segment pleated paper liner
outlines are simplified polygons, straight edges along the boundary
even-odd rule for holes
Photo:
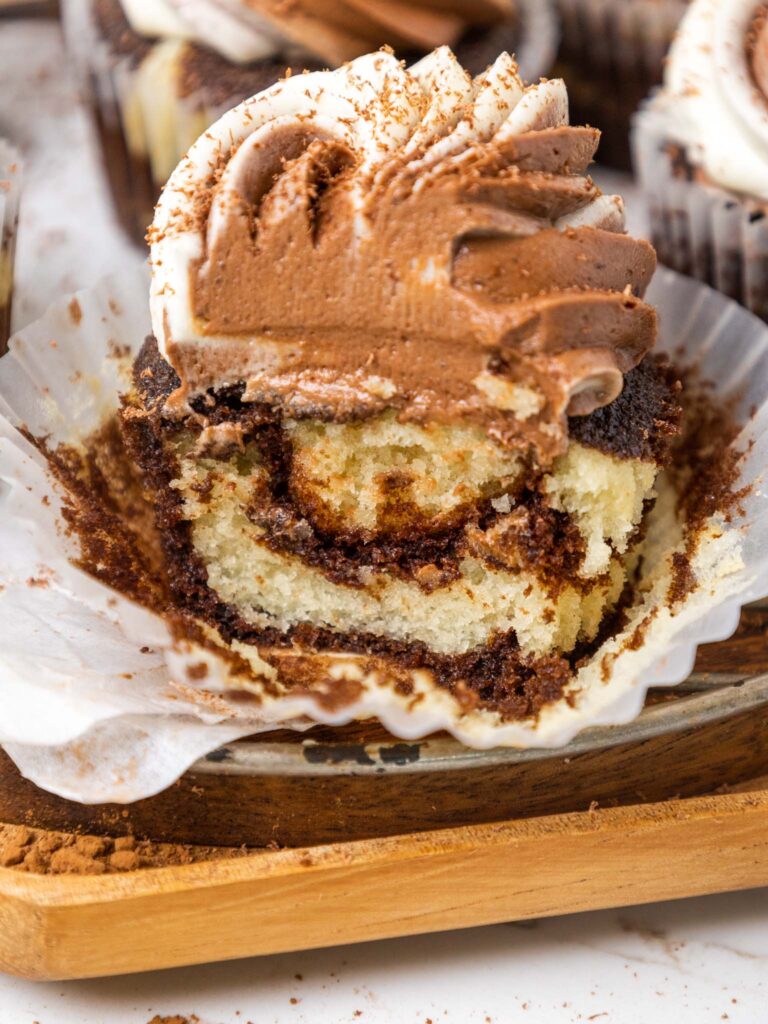
[[[684,0],[557,0],[561,21],[562,40],[556,71],[566,79],[571,101],[571,123],[588,123],[600,128],[602,135],[598,158],[600,162],[626,169],[630,166],[629,128],[630,118],[652,87],[661,80],[664,59],[676,29],[688,5]]]
[[[684,145],[672,136],[664,113],[647,104],[636,116],[633,125],[633,150],[638,179],[648,202],[652,239],[660,258],[667,266],[705,282],[739,302],[764,320],[768,319],[768,204],[727,191],[709,182],[687,158]]]

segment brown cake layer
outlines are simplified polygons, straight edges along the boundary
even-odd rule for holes
[[[208,423],[236,422],[241,426],[240,442],[255,444],[268,471],[269,485],[256,492],[246,515],[264,532],[264,543],[274,551],[294,555],[338,585],[362,587],[366,571],[380,569],[418,585],[426,594],[449,584],[459,577],[461,561],[469,554],[504,569],[507,544],[514,566],[533,573],[550,594],[558,594],[565,585],[591,587],[596,580],[582,580],[577,573],[585,553],[583,536],[568,514],[548,507],[539,490],[540,471],[530,465],[514,497],[515,513],[506,535],[496,536],[491,547],[483,534],[499,517],[489,498],[456,510],[456,515],[435,531],[426,531],[418,515],[409,520],[405,508],[396,533],[372,539],[362,538],[355,529],[327,532],[313,509],[291,487],[291,447],[277,411],[265,405],[241,402],[239,390],[230,388],[216,396],[202,396],[196,404]],[[187,523],[180,517],[180,493],[169,485],[180,474],[170,450],[182,426],[162,416],[163,400],[177,387],[177,375],[159,354],[154,338],[148,338],[134,363],[134,378],[139,409],[127,409],[123,420],[133,459],[145,474],[156,503],[162,529],[176,532],[167,538],[169,560],[178,570],[174,580],[183,603],[199,588],[190,585],[189,560],[193,557]],[[628,375],[624,393],[613,404],[586,417],[571,418],[572,435],[583,444],[620,458],[644,459],[664,464],[680,423],[679,382],[668,364],[649,358]],[[199,565],[192,574],[197,582],[204,570]]]
[[[287,62],[278,57],[265,59],[242,65],[233,63],[207,47],[190,42],[185,48],[178,84],[178,97],[182,98],[202,92],[206,104],[215,107],[233,103],[264,90],[286,74]],[[157,42],[135,32],[129,24],[119,0],[93,0],[93,12],[100,34],[115,55],[129,58],[134,65],[138,65]],[[318,62],[309,60],[301,63],[310,70],[318,70],[321,66]]]
[[[190,617],[215,625],[225,642],[239,641],[256,647],[268,661],[271,650],[302,653],[299,657],[275,663],[279,682],[288,689],[312,690],[314,668],[307,659],[314,653],[340,651],[367,657],[370,667],[385,667],[391,676],[401,674],[400,690],[412,692],[408,671],[419,667],[431,671],[435,681],[468,706],[488,706],[510,720],[535,715],[547,702],[558,700],[584,650],[563,658],[557,655],[530,657],[521,653],[513,631],[500,635],[481,647],[459,655],[438,654],[419,641],[407,642],[360,632],[340,633],[306,624],[287,630],[258,628],[246,622],[235,608],[221,601],[208,586],[206,569],[191,547],[188,523],[181,518],[179,496],[170,486],[174,471],[148,418],[124,421],[122,435],[129,452],[125,451],[113,424],[92,439],[86,455],[65,446],[53,451],[36,441],[69,492],[64,518],[81,543],[80,565],[102,582],[167,617],[176,632],[205,646],[208,642]],[[153,491],[156,534],[150,538],[140,522],[150,511],[139,507],[138,484],[132,466],[135,459],[143,466],[143,485]],[[152,548],[158,540],[162,547],[162,560]],[[342,704],[346,696],[341,685],[338,699]]]
[[[289,65],[278,57],[263,59],[246,65],[235,65],[214,51],[198,45],[191,44],[185,49],[179,80],[179,96],[183,98],[195,94],[202,94],[208,106],[221,107],[265,90],[285,75]],[[292,70],[320,70],[321,65],[307,58]]]
[[[162,558],[131,556],[126,587],[126,557],[129,547],[116,529],[115,509],[122,508],[142,552],[148,550],[137,525],[143,514],[134,504],[139,498],[130,456],[120,446],[120,438],[112,427],[91,441],[85,460],[74,451],[49,451],[44,442],[38,442],[70,492],[67,521],[82,543],[82,567],[103,581],[165,615],[181,635],[205,644],[209,643],[188,615],[217,625],[225,642],[239,639],[257,646],[261,655],[273,659],[281,685],[290,691],[312,691],[317,673],[322,671],[322,652],[343,650],[364,657],[367,669],[382,668],[406,694],[412,692],[411,668],[429,668],[437,684],[448,689],[467,707],[485,706],[500,711],[508,719],[527,717],[560,696],[577,666],[620,626],[628,593],[601,628],[600,635],[589,645],[566,656],[530,657],[521,656],[514,634],[507,633],[468,653],[451,656],[436,654],[421,643],[407,643],[359,633],[343,635],[304,624],[287,631],[257,629],[242,620],[235,609],[218,600],[208,586],[205,569],[190,548],[188,529],[170,499],[169,485],[174,474],[152,425],[158,419],[150,413],[127,421],[124,434],[134,458],[138,456],[144,464],[142,487],[156,494],[164,489],[170,501],[157,503],[156,524],[165,548]],[[686,432],[679,442],[675,465],[696,467],[696,509],[681,509],[693,542],[697,535],[698,511],[727,510],[739,499],[732,489],[732,464],[723,465],[711,443],[712,435],[730,437],[734,428],[727,411],[714,406],[705,389],[694,389],[693,405],[688,411]],[[340,684],[338,693],[329,691],[322,697],[341,706],[350,696]],[[237,662],[238,656],[218,648],[217,652]],[[87,538],[103,537],[105,542],[88,545]],[[99,467],[111,469],[106,477]]]

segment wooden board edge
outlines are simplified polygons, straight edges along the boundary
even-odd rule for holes
[[[739,889],[768,884],[768,791],[570,814],[310,849],[265,852],[233,860],[94,878],[24,876],[7,869],[0,871],[0,969],[26,977],[50,980],[124,973],[360,941]]]
[[[158,892],[182,891],[241,881],[283,877],[294,873],[325,872],[355,864],[375,865],[477,849],[481,845],[511,845],[522,841],[555,839],[557,835],[620,831],[625,827],[654,829],[671,822],[755,813],[768,815],[768,788],[739,792],[580,811],[377,838],[288,849],[258,850],[241,856],[181,865],[142,869],[134,872],[97,876],[75,875],[41,875],[0,867],[0,897],[11,897],[36,907],[45,908],[148,895]]]

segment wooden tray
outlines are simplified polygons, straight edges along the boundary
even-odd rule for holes
[[[256,853],[240,859],[98,877],[41,877],[0,870],[0,968],[32,979],[58,979],[116,974],[580,911],[759,886],[768,883],[768,789],[756,792],[578,813],[302,849]]]
[[[286,843],[291,849],[255,850],[244,857],[97,877],[41,876],[0,868],[0,969],[34,978],[67,978],[114,974],[694,895],[768,884],[768,612],[749,608],[734,639],[702,649],[692,679],[676,691],[654,695],[640,720],[622,729],[596,730],[561,752],[468,752],[441,737],[406,745],[374,731],[275,737],[227,748],[199,764],[168,792],[131,806],[87,808],[44,794],[20,777],[7,758],[0,761],[0,821],[117,835],[132,833],[156,839],[223,845]]]

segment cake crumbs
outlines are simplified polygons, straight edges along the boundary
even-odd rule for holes
[[[200,1018],[196,1015],[186,1016],[175,1014],[176,1015],[166,1016],[155,1015],[147,1024],[200,1024]]]

